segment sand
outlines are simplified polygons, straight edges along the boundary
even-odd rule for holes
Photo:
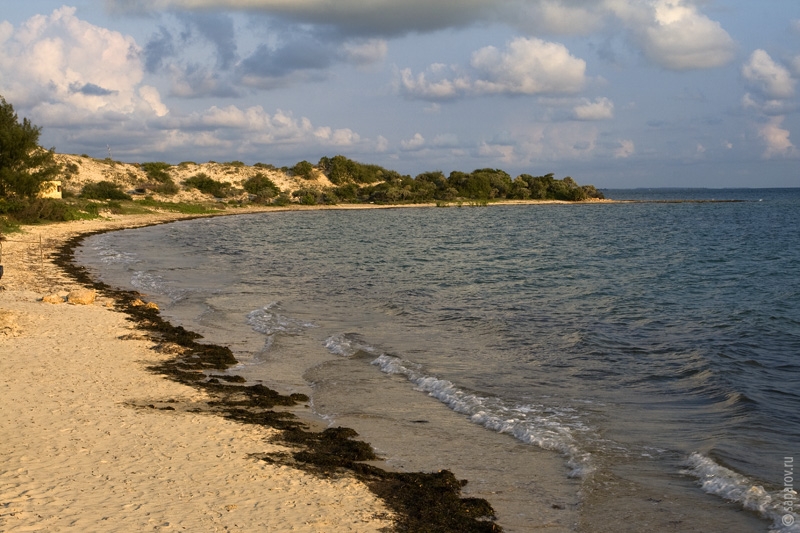
[[[377,531],[392,524],[384,504],[360,482],[352,478],[324,479],[296,469],[265,462],[252,456],[284,449],[268,440],[274,429],[237,423],[215,415],[147,407],[151,405],[190,405],[204,400],[204,392],[150,373],[145,368],[169,357],[152,350],[153,343],[136,334],[125,315],[110,308],[112,302],[102,296],[89,305],[42,302],[44,296],[56,295],[55,302],[79,287],[50,262],[49,256],[58,244],[77,233],[142,225],[182,218],[176,214],[128,216],[24,228],[23,234],[11,234],[3,244],[0,262],[5,268],[0,291],[0,531],[272,531]]]

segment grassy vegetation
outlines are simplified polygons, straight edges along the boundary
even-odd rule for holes
[[[86,199],[107,200],[132,200],[131,196],[124,192],[119,185],[109,181],[101,181],[94,183],[88,183],[82,188],[81,197]]]
[[[79,200],[67,202],[63,200],[49,199],[14,199],[10,200],[0,200],[0,217],[5,227],[13,227],[19,224],[33,224],[45,222],[53,222],[91,219],[98,216],[100,204]]]
[[[181,202],[168,202],[158,201],[151,198],[134,201],[133,204],[143,207],[150,208],[157,210],[173,212],[185,214],[206,214],[218,212],[220,208],[211,208],[206,205]]]

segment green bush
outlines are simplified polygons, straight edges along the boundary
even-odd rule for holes
[[[141,167],[145,172],[149,178],[160,183],[163,183],[171,179],[167,171],[172,167],[169,164],[164,162],[148,162],[142,164]]]
[[[306,188],[292,191],[292,196],[297,199],[301,205],[316,205],[322,203],[322,197],[321,192],[314,189],[304,189]]]
[[[183,181],[186,186],[194,188],[206,194],[210,194],[218,198],[223,198],[227,196],[230,189],[230,185],[213,179],[206,174],[201,172]]]
[[[246,180],[243,184],[245,191],[256,196],[267,198],[271,198],[280,194],[280,188],[270,179],[261,173],[258,173]]]
[[[3,216],[0,216],[0,234],[7,233],[15,233],[21,231],[20,225],[7,217]]]
[[[334,188],[333,192],[340,200],[351,203],[356,203],[362,199],[359,197],[360,189],[358,185],[354,183],[350,183]]]
[[[89,183],[84,186],[81,193],[81,197],[86,199],[107,200],[105,199],[116,200],[132,200],[131,196],[122,191],[119,185],[109,181],[102,181],[94,183]]]
[[[170,178],[165,181],[159,184],[153,188],[153,191],[160,194],[165,195],[171,196],[177,194],[181,188]]]
[[[279,206],[288,206],[291,202],[290,196],[286,192],[282,192],[272,201],[272,205]]]

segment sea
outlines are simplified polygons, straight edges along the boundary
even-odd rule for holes
[[[778,189],[638,189],[602,191],[616,202],[289,211],[196,219],[92,236],[79,248],[76,259],[102,281],[121,288],[138,290],[160,306],[164,318],[202,334],[206,342],[230,346],[240,363],[228,371],[284,392],[302,392],[311,396],[305,415],[326,425],[351,427],[373,446],[387,468],[412,471],[448,469],[467,481],[463,493],[488,499],[505,531],[656,532],[799,532],[800,446],[800,188]]]

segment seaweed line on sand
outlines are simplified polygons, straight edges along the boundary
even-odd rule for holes
[[[89,272],[74,261],[74,250],[88,237],[108,230],[80,234],[69,239],[58,248],[53,257],[53,263],[82,285],[114,300],[116,309],[127,314],[129,318],[145,336],[156,344],[155,349],[175,356],[147,369],[152,372],[204,391],[210,398],[204,411],[243,423],[261,425],[278,430],[275,440],[290,447],[291,453],[265,454],[257,458],[268,462],[290,466],[324,477],[351,475],[360,480],[394,512],[394,532],[501,532],[502,528],[494,522],[494,511],[489,502],[480,498],[461,498],[461,488],[467,480],[459,480],[448,469],[433,473],[417,472],[390,472],[363,461],[379,460],[369,444],[355,439],[357,433],[350,428],[332,427],[319,432],[312,431],[292,413],[273,408],[294,406],[308,401],[308,397],[302,394],[283,395],[261,384],[243,386],[244,379],[237,376],[207,374],[214,370],[223,371],[238,362],[228,347],[197,342],[201,336],[180,326],[175,326],[162,318],[157,308],[141,305],[141,294],[135,291],[118,289],[93,279]]]

